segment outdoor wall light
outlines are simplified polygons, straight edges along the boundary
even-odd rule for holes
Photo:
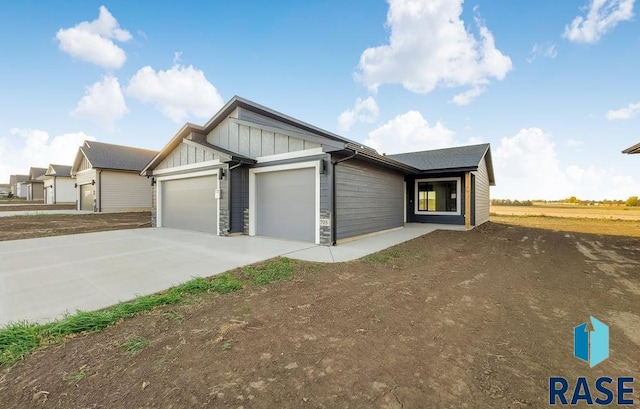
[[[156,184],[156,180],[155,178],[151,178],[151,186],[154,186]]]
[[[224,178],[225,174],[224,170],[222,169],[221,168],[218,174],[219,176],[219,180],[222,180]]]
[[[78,186],[78,185],[76,182],[74,185],[74,188],[77,188]]]
[[[92,180],[91,184],[94,185],[95,185],[96,181],[95,183],[95,180]]]

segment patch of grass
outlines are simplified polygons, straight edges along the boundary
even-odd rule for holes
[[[143,337],[139,336],[126,341],[120,345],[129,355],[134,355],[138,354],[141,350],[149,344],[149,340]]]
[[[169,312],[164,313],[164,316],[171,320],[176,321],[174,322],[182,323],[184,317],[183,316],[183,315],[174,310],[167,311]]]
[[[75,384],[82,380],[86,375],[82,370],[81,370],[74,374],[64,374],[62,379],[70,384]]]
[[[395,259],[401,258],[401,253],[396,250],[390,250],[381,252],[371,254],[362,258],[362,260],[368,263],[379,264],[383,264]]]
[[[10,323],[0,329],[0,367],[12,365],[21,360],[41,345],[57,342],[67,336],[80,333],[100,331],[121,320],[160,306],[188,302],[197,293],[214,292],[222,294],[240,290],[244,285],[231,274],[227,273],[211,278],[195,278],[185,283],[172,288],[163,293],[139,297],[132,301],[120,303],[100,311],[79,311],[47,324],[40,324],[25,322]]]
[[[227,351],[231,349],[232,347],[232,343],[229,341],[222,343],[222,349],[223,351]]]
[[[250,280],[253,285],[258,286],[262,286],[275,281],[279,281],[287,279],[291,277],[293,273],[292,263],[290,259],[282,257],[258,266],[247,266],[242,269],[242,274]]]
[[[372,319],[373,322],[376,323],[381,323],[382,321],[382,320],[378,315],[374,315],[374,317]]]

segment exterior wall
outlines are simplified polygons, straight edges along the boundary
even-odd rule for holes
[[[43,184],[41,183],[30,183],[28,184],[27,185],[27,199],[30,200],[43,200],[44,198],[44,193]]]
[[[49,176],[44,181],[44,186],[46,190],[53,189],[55,190],[53,194],[53,202],[50,204],[67,203],[75,203],[77,194],[74,186],[75,182],[71,177],[59,177]]]
[[[475,176],[475,198],[475,225],[478,226],[488,221],[490,216],[490,185],[488,172],[485,158],[483,158],[479,165],[478,171],[473,173]]]
[[[266,130],[256,127],[235,123],[228,119],[225,119],[207,135],[207,142],[213,145],[253,158],[317,148],[320,147],[320,144],[308,141],[291,136]]]
[[[464,206],[465,200],[465,178],[464,171],[460,173],[453,173],[431,174],[415,176],[410,176],[406,178],[407,194],[406,207],[407,222],[414,223],[412,222],[425,223],[446,224],[465,225],[465,210]],[[443,178],[454,177],[461,179],[460,190],[460,214],[444,215],[427,215],[415,213],[415,179]]]
[[[402,173],[371,164],[357,159],[352,159],[336,165],[334,170],[336,174],[336,236],[338,240],[403,226],[404,178]]]
[[[19,182],[16,185],[16,191],[15,195],[18,197],[22,198],[26,198],[28,194],[28,188],[27,184]]]
[[[98,211],[106,212],[147,211],[151,209],[152,202],[151,197],[152,188],[150,179],[139,175],[137,172],[129,172],[104,170],[98,172],[98,177],[96,186],[98,199]]]
[[[81,210],[81,196],[80,198],[81,191],[80,186],[82,185],[91,184],[96,178],[96,170],[91,168],[86,170],[80,171],[76,174],[75,178],[75,182],[78,186],[75,193],[76,195],[76,200],[77,210]]]
[[[221,159],[209,150],[184,143],[182,143],[174,149],[155,169],[164,169],[191,164],[199,163],[216,159]]]

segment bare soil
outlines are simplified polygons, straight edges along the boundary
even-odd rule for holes
[[[133,213],[105,213],[70,215],[43,215],[0,217],[0,241],[23,239],[83,233],[103,231],[151,227],[151,219],[150,212],[137,212]]]
[[[581,218],[570,216],[564,216],[558,217],[552,216],[516,215],[499,215],[491,214],[491,221],[504,224],[568,232],[598,234],[636,237],[640,238],[640,219],[636,220],[632,220],[595,218]]]
[[[33,211],[56,210],[74,210],[77,206],[74,204],[62,204],[50,205],[40,204],[29,202],[19,204],[0,204],[0,212],[5,211]]]
[[[584,375],[592,382],[599,376],[640,376],[640,239],[549,231],[490,223],[470,232],[437,231],[362,260],[339,264],[295,263],[294,279],[225,295],[204,294],[186,304],[158,309],[113,326],[100,333],[83,335],[40,350],[0,377],[0,408],[204,408],[534,408],[547,407],[549,376],[564,376],[571,380]],[[573,327],[589,320],[591,314],[610,327],[610,358],[594,368],[573,357]],[[148,342],[137,354],[128,353],[122,345],[137,337]],[[634,399],[640,403],[640,386],[636,380]]]

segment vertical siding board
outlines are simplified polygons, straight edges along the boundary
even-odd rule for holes
[[[229,150],[233,151],[234,152],[238,152],[239,146],[239,125],[235,123],[231,122],[229,122]]]
[[[250,153],[249,151],[250,156],[255,157],[261,156],[262,148],[262,132],[260,128],[250,127]]]
[[[238,153],[245,155],[250,156],[250,128],[245,125],[239,125],[239,146]]]
[[[262,131],[262,149],[261,156],[273,155],[275,152],[275,136],[274,132]]]
[[[218,125],[219,131],[219,143],[217,146],[222,147],[220,148],[228,149],[229,145],[229,120],[225,120]]]
[[[342,239],[403,226],[403,209],[404,199],[403,185],[404,177],[401,173],[379,167],[355,159],[343,162],[336,166],[336,195],[337,239]]]
[[[304,149],[304,144],[303,140],[297,138],[291,137],[289,137],[289,150],[287,151],[292,152],[299,151]]]
[[[281,134],[276,133],[275,136],[275,151],[274,149],[275,154],[278,154],[285,153],[289,152],[288,136]]]

